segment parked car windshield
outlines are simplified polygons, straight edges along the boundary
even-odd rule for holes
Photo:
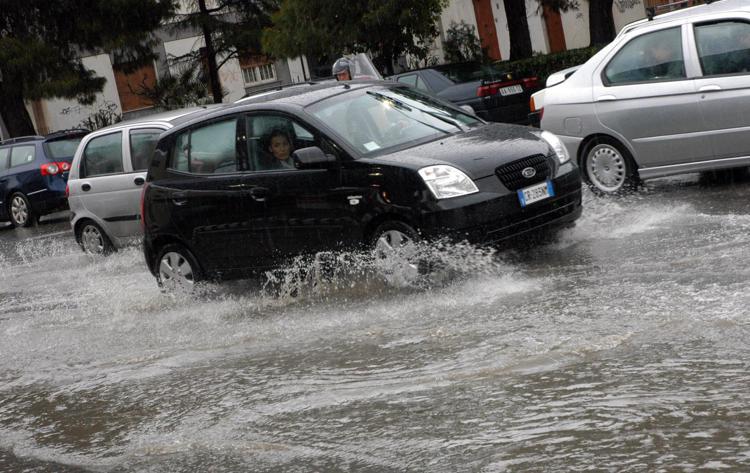
[[[353,91],[321,101],[308,108],[309,112],[332,128],[353,147],[365,155],[379,151],[425,142],[446,135],[460,132],[466,128],[482,123],[479,119],[447,105],[415,89],[405,87],[401,88],[371,88]]]
[[[68,158],[74,156],[78,146],[84,136],[79,136],[79,137],[49,141],[44,144],[48,157],[52,159]]]
[[[462,83],[482,80],[487,81],[497,81],[510,79],[508,72],[495,65],[485,65],[478,63],[459,63],[457,64],[448,64],[434,67],[433,69],[440,73],[454,83]]]

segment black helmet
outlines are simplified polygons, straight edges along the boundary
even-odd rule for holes
[[[347,72],[350,81],[353,77],[351,68],[352,64],[350,60],[344,57],[342,57],[335,62],[332,67],[332,75],[339,80],[339,74]],[[346,78],[342,80],[347,80]]]

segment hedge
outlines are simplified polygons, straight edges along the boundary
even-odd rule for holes
[[[515,61],[497,61],[494,64],[510,72],[514,73],[516,77],[525,77],[534,76],[539,77],[543,85],[549,75],[561,70],[584,63],[598,51],[601,47],[589,47],[548,54],[539,54],[528,58]]]

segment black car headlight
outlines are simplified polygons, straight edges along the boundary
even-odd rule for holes
[[[560,163],[560,164],[564,164],[565,162],[569,161],[570,157],[566,148],[560,139],[554,134],[550,132],[546,131],[542,131],[540,136],[543,140],[547,142],[554,152]]]
[[[432,193],[438,199],[444,199],[477,193],[478,189],[474,182],[463,172],[451,166],[445,165],[435,165],[420,169],[418,172],[421,177]]]

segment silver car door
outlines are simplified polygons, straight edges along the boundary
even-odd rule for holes
[[[698,160],[709,159],[712,155],[712,148],[703,130],[694,83],[687,74],[684,52],[686,45],[682,32],[684,27],[678,25],[646,32],[629,40],[611,54],[596,71],[593,80],[593,98],[598,119],[607,128],[612,130],[628,141],[635,154],[634,158],[640,167],[654,167]]]
[[[694,39],[703,75],[696,80],[696,86],[700,96],[699,102],[705,128],[710,135],[716,159],[750,156],[750,18],[736,14],[731,18],[695,24],[690,39]]]

